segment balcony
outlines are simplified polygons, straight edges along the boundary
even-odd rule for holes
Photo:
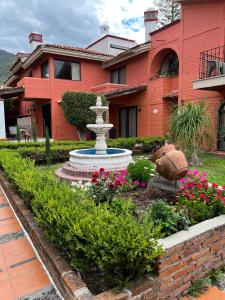
[[[200,54],[199,79],[193,82],[193,88],[196,90],[219,90],[220,88],[225,86],[225,46],[221,46],[201,53]]]
[[[104,93],[108,92],[122,89],[127,88],[128,88],[128,85],[124,84],[107,83],[102,84],[97,86],[92,87],[91,90],[92,92],[97,93]]]
[[[17,83],[17,87],[25,88],[24,89],[24,99],[51,99],[51,89],[50,80],[48,79],[38,78],[24,77]]]

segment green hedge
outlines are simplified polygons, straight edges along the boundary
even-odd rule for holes
[[[34,143],[34,142],[24,142],[19,143],[13,142],[0,142],[0,149],[13,149],[17,151],[22,157],[27,158],[33,159],[37,162],[45,161],[45,152],[44,143],[38,142]],[[52,160],[59,161],[69,158],[69,152],[76,149],[91,148],[95,146],[95,141],[82,141],[84,142],[76,141],[56,141],[51,143],[51,148]],[[108,147],[123,148],[132,150],[137,142],[143,144],[143,152],[151,152],[154,148],[156,144],[163,144],[164,139],[160,137],[147,137],[145,138],[124,138],[110,139],[107,141]]]
[[[159,234],[159,230],[148,217],[138,219],[133,217],[131,213],[127,212],[115,213],[108,204],[101,204],[97,206],[95,204],[83,190],[77,190],[76,193],[65,184],[57,180],[53,175],[34,167],[34,162],[28,159],[22,159],[19,154],[9,150],[0,150],[0,166],[4,171],[8,179],[13,183],[15,188],[20,194],[28,206],[32,208],[37,222],[47,236],[59,249],[68,254],[72,266],[82,272],[84,272],[93,268],[98,271],[104,273],[103,280],[110,280],[109,287],[113,286],[134,278],[142,274],[146,271],[151,271],[157,257],[162,254],[162,250],[157,241]]]

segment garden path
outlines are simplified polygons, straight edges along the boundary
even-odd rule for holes
[[[0,300],[33,300],[37,299],[42,300],[55,300],[60,299],[56,292],[56,291],[49,278],[40,261],[32,247],[25,233],[21,227],[7,199],[3,193],[0,186]]]

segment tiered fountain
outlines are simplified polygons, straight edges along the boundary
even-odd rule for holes
[[[105,124],[103,120],[103,113],[108,110],[108,106],[102,106],[101,96],[97,96],[96,106],[90,107],[90,109],[96,113],[96,124],[88,124],[87,128],[95,132],[96,134],[96,143],[94,149],[84,149],[71,151],[69,161],[63,165],[63,167],[57,170],[56,174],[60,179],[65,180],[70,183],[76,181],[89,181],[93,172],[103,167],[106,171],[122,170],[126,169],[128,165],[132,162],[132,152],[126,149],[112,148],[107,148],[106,140],[105,136],[108,131],[113,127],[113,124]]]

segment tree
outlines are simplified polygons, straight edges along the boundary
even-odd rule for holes
[[[63,95],[62,100],[62,102],[61,102],[64,112],[66,119],[70,124],[75,125],[80,134],[80,138],[83,139],[84,135],[87,131],[87,127],[86,129],[87,124],[95,124],[96,116],[94,112],[90,110],[90,106],[94,106],[96,104],[96,100],[98,95],[93,93],[77,92],[67,92]],[[108,105],[108,104],[105,97],[101,95],[103,105]]]
[[[47,126],[45,129],[45,154],[47,165],[50,165],[51,163],[51,145],[49,135],[49,131]]]
[[[159,11],[159,22],[158,20],[159,27],[165,26],[166,25],[180,18],[180,4],[172,2],[174,1],[172,0],[154,0],[154,4],[157,8]]]
[[[200,102],[199,104],[187,103],[189,104],[184,104],[179,108],[177,107],[173,112],[170,118],[169,123],[169,132],[172,143],[173,142],[178,146],[182,148],[182,150],[186,152],[189,159],[194,165],[199,166],[200,164],[198,153],[201,148],[209,142],[211,135],[210,129],[211,127],[211,121],[209,113],[205,106],[204,102]]]

